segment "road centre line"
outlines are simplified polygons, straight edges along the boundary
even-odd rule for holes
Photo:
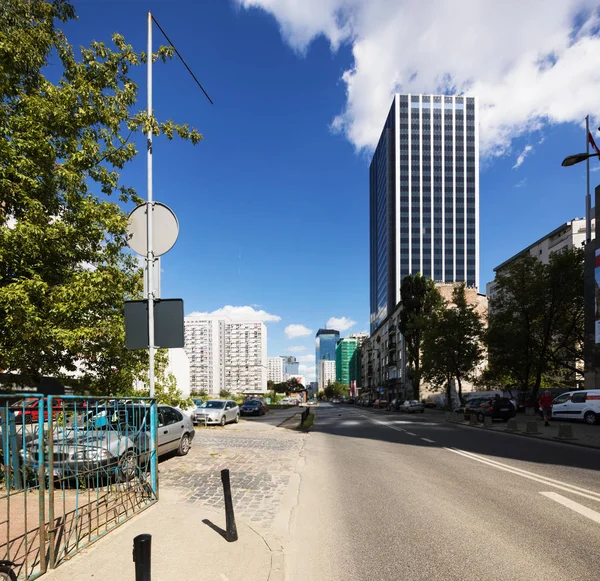
[[[458,449],[445,447],[444,449],[469,459],[477,461],[500,470],[508,472],[536,482],[556,488],[560,490],[581,496],[595,501],[600,502],[600,493],[583,488],[543,476],[504,464]]]
[[[595,522],[600,524],[600,513],[567,498],[555,492],[540,492],[540,494],[555,501],[562,505]]]
[[[435,441],[427,438],[422,438],[420,439],[429,443],[435,443]]]
[[[406,431],[406,434],[412,436],[416,436],[417,434],[410,432]]]

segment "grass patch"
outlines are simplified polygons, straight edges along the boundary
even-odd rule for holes
[[[300,425],[297,429],[301,431],[306,431],[310,430],[314,423],[315,419],[315,413],[311,411],[308,415],[303,425]]]

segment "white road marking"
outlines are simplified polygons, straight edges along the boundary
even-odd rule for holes
[[[422,438],[420,439],[429,443],[435,443],[435,441],[427,438]]]
[[[445,448],[446,450],[497,469],[511,473],[536,482],[556,488],[560,490],[581,496],[595,501],[600,502],[600,493],[573,485],[557,480],[546,477],[485,458],[456,448]]]
[[[599,524],[600,524],[600,513],[567,498],[555,492],[540,492],[540,494],[555,501],[564,506],[582,515]]]
[[[406,434],[412,436],[416,436],[416,434],[411,432],[408,432],[407,430]],[[390,425],[389,427],[391,427]]]

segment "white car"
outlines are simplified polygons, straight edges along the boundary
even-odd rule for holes
[[[224,427],[227,423],[233,422],[238,423],[240,418],[240,411],[239,407],[235,401],[227,400],[210,400],[203,403],[195,409],[195,413],[194,424],[219,424]]]
[[[400,405],[399,410],[409,413],[415,413],[417,412],[424,413],[424,405],[416,400],[407,400],[402,404]]]
[[[562,394],[554,399],[552,409],[552,419],[567,419],[582,420],[591,425],[597,423],[600,419],[600,390],[579,390]]]

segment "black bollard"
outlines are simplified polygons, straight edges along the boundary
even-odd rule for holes
[[[230,477],[229,469],[223,469],[221,472],[221,479],[223,484],[226,520],[226,540],[229,542],[234,542],[238,540],[237,528],[236,526],[231,492]]]
[[[133,541],[133,559],[135,563],[135,581],[151,581],[151,534],[142,534],[135,537]]]

